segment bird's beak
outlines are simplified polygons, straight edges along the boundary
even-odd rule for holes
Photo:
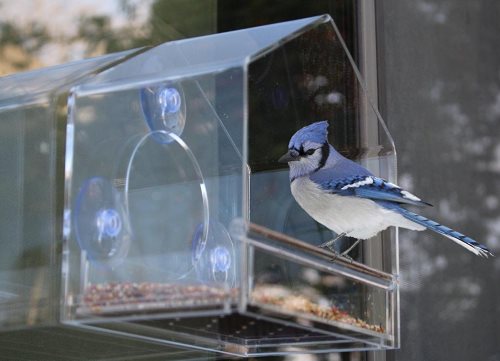
[[[289,151],[279,158],[278,162],[281,163],[287,163],[289,162],[298,160],[298,157],[291,154],[291,152]]]

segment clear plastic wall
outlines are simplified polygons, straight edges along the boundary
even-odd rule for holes
[[[243,356],[348,350],[393,348],[398,346],[397,236],[388,232],[360,246],[352,262],[333,258],[329,252],[316,246],[335,236],[312,220],[291,198],[287,168],[277,162],[295,130],[318,120],[330,120],[330,142],[343,153],[366,164],[375,174],[394,181],[395,155],[390,135],[367,97],[354,64],[330,16],[324,16],[168,43],[122,58],[112,66],[66,82],[72,85],[48,94],[48,99],[65,100],[63,128],[66,143],[52,152],[60,157],[52,169],[55,185],[41,185],[40,189],[50,190],[57,201],[52,209],[53,218],[43,221],[63,234],[60,249],[56,232],[43,246],[59,256],[63,282],[53,286],[63,298],[57,320],[72,327],[129,336],[152,342],[179,345]],[[46,123],[47,132],[58,129],[54,123]],[[14,170],[19,178],[27,176]],[[65,176],[57,172],[57,163]],[[57,256],[51,269],[57,268]]]
[[[2,247],[0,254],[0,329],[8,329],[56,322],[59,304],[60,290],[59,284],[61,263],[61,235],[62,225],[63,173],[64,165],[63,161],[66,119],[65,107],[67,98],[60,97],[74,82],[110,66],[134,52],[130,51],[67,64],[61,66],[0,78],[0,167],[1,171],[0,236]]]

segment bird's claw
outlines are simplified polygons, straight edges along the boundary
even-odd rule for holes
[[[336,260],[337,258],[341,256],[340,253],[335,250],[331,247],[331,242],[329,241],[317,246],[320,248],[325,249],[331,252],[332,254],[332,258],[329,260],[332,262]]]
[[[347,254],[361,241],[359,239],[345,251],[341,253],[338,252],[333,248],[336,241],[346,236],[346,232],[344,232],[340,234],[335,238],[326,242],[325,242],[318,246],[319,248],[328,249],[332,254],[333,252],[333,257],[330,261],[334,262],[333,261],[339,258],[343,258],[350,262],[351,263],[355,260]]]
[[[319,247],[328,249],[332,254],[332,256],[330,259],[331,262],[333,262],[338,259],[341,258],[342,258],[348,261],[349,263],[353,263],[354,261],[354,259],[350,256],[346,252],[340,253],[335,250],[334,249],[327,246],[320,245]]]
[[[354,261],[354,259],[345,252],[344,252],[340,254],[340,257],[344,258],[348,261],[350,262],[348,263],[353,263]]]
[[[328,249],[332,251],[334,250],[329,246],[331,246],[333,242],[330,241],[332,240],[325,242],[317,247],[321,248]]]
[[[330,262],[334,262],[336,260],[341,256],[340,253],[336,252],[337,251],[332,251],[332,255],[330,259],[329,260]]]

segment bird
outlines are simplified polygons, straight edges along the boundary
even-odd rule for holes
[[[288,145],[288,150],[277,162],[288,164],[291,193],[299,205],[316,221],[336,233],[336,237],[318,246],[326,248],[338,255],[351,259],[348,254],[360,241],[369,239],[391,226],[417,231],[430,230],[446,237],[475,254],[486,258],[494,255],[487,247],[456,231],[405,208],[407,206],[425,207],[431,205],[413,194],[390,182],[376,176],[365,168],[341,155],[328,141],[328,120],[313,123],[298,130],[291,138]],[[340,255],[332,246],[342,237],[352,237],[358,240]]]

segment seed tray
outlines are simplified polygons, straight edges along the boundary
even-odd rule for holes
[[[351,315],[347,312],[334,305],[321,305],[300,294],[295,294],[290,290],[280,286],[272,285],[259,285],[252,291],[252,303],[261,306],[265,306],[278,307],[281,312],[296,313],[310,316],[321,319],[328,322],[337,322],[361,328],[378,333],[385,333],[384,326],[371,324],[361,319]]]
[[[163,310],[203,307],[226,303],[228,298],[235,301],[239,290],[235,288],[228,289],[220,287],[204,285],[181,285],[175,284],[142,282],[144,283],[128,283],[114,283],[96,284],[88,286],[84,293],[82,305],[78,309],[77,313],[81,316],[90,314],[103,316],[108,315],[124,314],[132,312],[159,312]]]

